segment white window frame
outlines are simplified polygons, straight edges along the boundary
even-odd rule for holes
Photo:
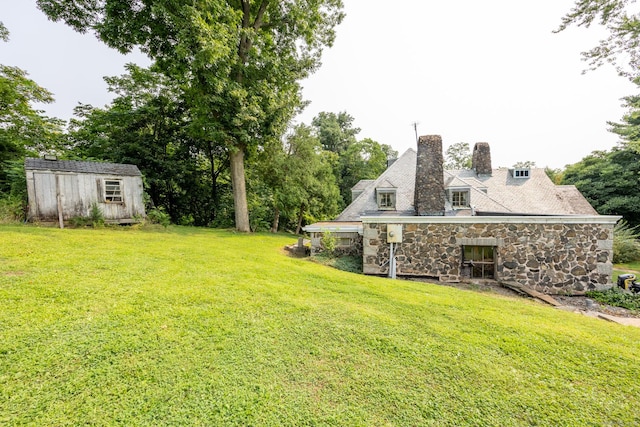
[[[377,204],[379,210],[396,210],[396,190],[376,190],[377,198]]]
[[[530,169],[528,168],[517,168],[519,169],[514,169],[513,173],[513,177],[519,179],[526,179],[530,177]]]
[[[467,189],[460,189],[458,190],[450,190],[450,199],[452,207],[455,209],[467,208],[470,207],[470,191]],[[457,195],[464,195],[463,200],[457,200]]]
[[[107,203],[124,203],[123,179],[113,178],[105,178],[102,183],[103,191],[103,200]]]

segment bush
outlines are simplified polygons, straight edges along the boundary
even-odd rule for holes
[[[324,251],[327,255],[332,257],[336,255],[337,240],[333,233],[328,231],[324,231],[321,238],[321,245]]]
[[[617,287],[612,288],[604,291],[590,291],[586,293],[587,296],[603,304],[606,304],[611,306],[620,307],[635,311],[640,311],[640,295],[628,293]]]
[[[105,220],[104,215],[98,203],[94,202],[91,206],[89,212],[87,216],[77,216],[69,219],[69,223],[72,227],[77,228],[81,228],[89,226],[96,228],[103,227],[105,224]]]
[[[166,228],[170,225],[171,221],[170,219],[170,215],[164,211],[165,210],[161,207],[152,209],[147,212],[147,217],[148,221],[154,224],[159,224]]]
[[[631,227],[626,221],[622,220],[614,227],[613,252],[613,263],[627,263],[640,260],[640,232],[637,227]]]
[[[105,220],[104,215],[101,209],[95,201],[91,206],[89,214],[89,220],[94,228],[104,226]]]
[[[25,205],[21,197],[13,196],[8,196],[0,198],[0,223],[7,223],[20,222],[25,219]]]

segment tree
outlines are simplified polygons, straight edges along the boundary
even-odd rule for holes
[[[460,169],[471,169],[472,165],[472,153],[469,144],[464,142],[461,142],[450,145],[445,152],[445,168],[453,170]]]
[[[621,142],[629,148],[634,150],[640,153],[640,95],[631,95],[623,98],[625,106],[629,108],[628,112],[622,117],[622,123],[608,122],[611,127],[609,130],[614,133],[620,136]],[[634,80],[636,84],[640,85],[640,77]]]
[[[263,178],[271,190],[271,202],[273,206],[273,219],[271,227],[271,232],[277,232],[282,218],[286,219],[289,226],[294,225],[298,234],[302,226],[303,220],[320,220],[333,218],[338,212],[339,191],[336,184],[328,154],[334,154],[322,150],[318,138],[313,135],[310,127],[305,125],[298,125],[293,129],[292,133],[288,135],[283,144],[275,145],[265,152],[261,164],[261,169]]]
[[[571,25],[590,27],[594,21],[606,27],[610,36],[600,41],[599,45],[588,51],[582,53],[584,59],[589,63],[590,69],[594,69],[606,63],[610,63],[614,65],[620,75],[626,76],[632,79],[637,76],[640,69],[640,15],[632,5],[633,0],[577,0],[570,12],[565,15],[560,26],[555,32],[563,31]],[[619,61],[627,61],[626,65]]]
[[[298,82],[318,67],[322,48],[331,45],[335,37],[334,28],[343,19],[342,0],[292,0],[285,2],[273,0],[195,0],[186,4],[172,0],[81,0],[70,2],[66,0],[38,0],[39,7],[54,21],[62,20],[80,32],[93,31],[108,45],[126,53],[136,46],[156,61],[158,69],[182,84],[194,124],[202,130],[201,136],[224,143],[229,151],[235,210],[236,228],[241,231],[250,231],[244,167],[245,156],[280,137],[301,103],[300,86]]]
[[[530,168],[534,168],[536,165],[535,161],[531,161],[529,160],[527,161],[522,161],[516,162],[513,166],[513,168],[524,169]]]
[[[356,135],[360,132],[360,128],[353,127],[354,118],[346,112],[341,112],[337,114],[329,112],[321,112],[311,121],[316,135],[319,139],[323,149],[329,151],[339,154],[345,153],[349,146],[356,142]]]
[[[313,134],[317,137],[324,150],[336,154],[336,156],[329,156],[333,164],[333,169],[336,181],[340,189],[341,203],[341,208],[345,207],[351,199],[351,188],[360,180],[377,178],[386,168],[388,159],[397,157],[397,152],[387,145],[379,143],[369,138],[358,141],[356,136],[361,130],[353,126],[354,118],[346,112],[335,113],[327,112],[320,112],[312,121]]]
[[[209,225],[217,221],[221,194],[221,178],[228,170],[228,156],[224,145],[214,145],[210,139],[199,139],[197,129],[191,125],[191,119],[184,104],[182,91],[179,86],[161,74],[128,63],[127,74],[116,77],[105,77],[109,90],[117,94],[111,105],[105,109],[82,106],[76,108],[77,118],[70,123],[70,136],[73,143],[71,151],[75,156],[85,159],[95,159],[137,164],[145,177],[145,188],[152,206],[165,208],[174,223]]]
[[[376,179],[387,167],[387,160],[392,157],[397,157],[397,152],[393,150],[389,146],[380,144],[376,141],[366,137],[365,139],[352,143],[339,158],[339,186],[341,195],[345,205],[348,204],[351,198],[351,188],[363,179]]]
[[[561,185],[563,178],[564,170],[563,170],[559,168],[555,168],[545,167],[545,172],[546,174],[553,183],[557,185]]]
[[[50,103],[54,100],[51,93],[29,78],[27,72],[17,67],[0,64],[0,164],[4,164],[0,172],[0,192],[8,191],[10,184],[9,171],[14,169],[15,165],[8,166],[6,162],[21,162],[26,155],[33,155],[37,156],[45,152],[55,154],[62,142],[62,131],[63,121],[45,116],[42,111],[34,108],[33,103]],[[9,32],[0,22],[0,40],[8,41]]]
[[[621,145],[609,151],[595,151],[577,163],[566,167],[561,183],[575,185],[600,214],[621,215],[633,226],[640,225],[640,194],[638,190],[640,186],[640,153]]]

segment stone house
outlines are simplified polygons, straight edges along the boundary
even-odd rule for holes
[[[612,265],[613,228],[619,216],[600,216],[574,186],[553,184],[542,168],[492,169],[489,143],[478,143],[474,146],[471,170],[443,170],[442,138],[436,135],[419,137],[417,151],[409,149],[375,180],[362,181],[353,188],[353,201],[335,220],[313,224],[304,228],[311,236],[313,255],[322,250],[322,236],[329,231],[336,239],[341,252],[363,256],[364,274],[399,276],[424,276],[446,282],[481,279],[515,282],[546,293],[581,293],[588,290],[604,288],[611,283]]]
[[[97,204],[101,210],[106,221],[110,223],[128,223],[137,221],[136,218],[145,216],[142,175],[137,166],[129,164],[103,163],[98,162],[26,158],[25,165],[29,208],[28,221],[63,222],[75,217],[88,217],[93,203]]]

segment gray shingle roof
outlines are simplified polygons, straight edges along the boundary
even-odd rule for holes
[[[531,169],[530,177],[526,179],[514,178],[507,168],[494,169],[491,176],[477,176],[473,170],[444,170],[445,188],[469,188],[470,204],[478,214],[546,215],[597,215],[596,212],[575,186],[556,186],[548,177],[543,169],[537,168]],[[416,151],[410,148],[394,163],[374,181],[370,183],[364,190],[335,220],[342,221],[358,221],[362,215],[406,215],[415,216],[414,199],[416,160]],[[380,211],[377,206],[376,188],[396,187],[396,211]],[[449,201],[445,207],[446,215],[465,216],[471,215],[471,209],[453,209]]]
[[[61,160],[48,160],[32,158],[25,158],[25,170],[41,170],[67,172],[86,173],[111,175],[126,176],[141,176],[141,172],[136,165],[128,164],[106,163],[83,161]]]

